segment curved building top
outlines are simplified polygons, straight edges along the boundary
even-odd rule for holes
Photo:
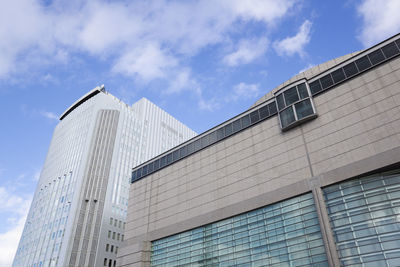
[[[105,92],[105,88],[104,85],[100,85],[102,86],[97,86],[97,87],[90,91],[75,102],[60,116],[59,120],[61,120],[65,118],[66,116],[83,103],[94,96],[101,92]]]
[[[288,80],[276,87],[256,101],[251,107],[256,106],[272,98],[276,92],[290,84],[302,79],[306,79],[308,80],[315,76],[316,76],[337,65],[342,63],[347,60],[358,55],[365,50],[360,50],[362,51],[355,52],[336,58],[323,63],[312,67],[294,76]]]

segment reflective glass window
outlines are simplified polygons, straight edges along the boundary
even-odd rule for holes
[[[382,46],[382,50],[386,58],[390,58],[398,54],[399,54],[399,50],[394,42],[388,44],[383,47]]]
[[[311,94],[314,95],[322,90],[322,88],[319,80],[317,80],[309,84],[310,88]]]
[[[368,56],[365,56],[358,59],[355,61],[358,68],[360,72],[365,70],[369,68],[370,66],[371,68],[371,64],[368,58]]]
[[[356,64],[353,62],[352,62],[348,64],[343,67],[343,69],[345,73],[347,78],[351,77],[357,74],[358,72],[358,70]]]
[[[396,170],[351,180],[323,188],[326,205],[340,260],[342,265],[348,265],[356,263],[363,264],[362,266],[397,266],[399,261],[400,235],[400,225],[398,221],[400,214],[399,204],[400,198],[400,170]]]
[[[332,76],[334,83],[337,83],[343,81],[345,79],[345,75],[343,70],[344,69],[340,68],[339,69],[333,72],[332,71]]]
[[[307,99],[295,104],[295,107],[298,120],[299,120],[310,115],[314,114],[310,99]]]
[[[332,84],[333,86],[333,82],[332,78],[330,74],[325,75],[324,77],[320,78],[320,81],[323,89],[325,89],[331,86]]]
[[[278,106],[279,110],[280,110],[284,109],[286,105],[285,104],[283,96],[283,94],[279,94],[276,98],[276,99]]]
[[[286,109],[280,112],[280,118],[282,126],[283,129],[292,123],[296,120],[294,114],[292,105]]]
[[[290,105],[295,102],[299,100],[299,98],[296,87],[293,87],[287,90],[283,93],[285,100],[286,106]]]
[[[224,127],[225,129],[225,135],[227,136],[231,134],[232,134],[232,123],[229,124]]]
[[[368,56],[370,60],[373,65],[377,64],[385,60],[385,56],[384,56],[382,51],[380,50],[382,49],[378,49],[375,51],[371,52]]]
[[[247,115],[241,118],[242,124],[242,128],[245,128],[249,126],[250,124],[250,119],[249,115]]]
[[[252,124],[258,122],[260,118],[259,115],[258,110],[256,110],[251,113],[250,114],[250,119]]]
[[[268,117],[269,116],[269,112],[267,104],[266,106],[264,106],[259,109],[260,119],[264,119]]]
[[[317,214],[311,192],[303,195],[267,206],[220,221],[167,237],[152,242],[151,253],[151,266],[277,266],[328,266],[322,238],[319,227]]]
[[[242,120],[238,119],[232,123],[233,128],[233,132],[236,132],[240,130],[241,128],[241,121]]]
[[[270,115],[273,115],[277,113],[277,111],[276,102],[271,102],[273,103],[268,104],[268,107]]]
[[[305,83],[300,83],[302,84],[297,85],[297,88],[299,93],[300,99],[303,99],[309,97],[309,96],[306,85]]]

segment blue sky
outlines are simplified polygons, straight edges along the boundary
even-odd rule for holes
[[[144,96],[199,133],[204,131],[245,110],[261,96],[302,70],[342,55],[368,47],[400,31],[400,0],[348,0],[341,1],[285,0],[145,1],[18,0],[0,1],[0,217],[0,266],[9,266],[13,258],[23,225],[58,116],[78,98],[98,85],[104,84],[107,90],[130,105]]]

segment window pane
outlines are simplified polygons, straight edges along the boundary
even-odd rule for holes
[[[173,152],[173,161],[178,161],[176,160],[180,159],[179,154],[179,150],[177,150]]]
[[[180,148],[180,158],[186,157],[187,153],[187,146],[183,146],[185,147]]]
[[[160,160],[159,159],[155,161],[154,162],[154,170],[158,170],[160,166],[159,167],[160,163]]]
[[[262,107],[259,109],[260,119],[264,119],[268,117],[269,115],[268,107],[267,105],[263,107]]]
[[[386,46],[382,47],[382,50],[386,58],[390,58],[398,54],[399,54],[399,50],[394,42],[387,44]]]
[[[358,68],[360,72],[363,71],[367,69],[371,66],[371,64],[367,56],[365,56],[355,61]]]
[[[289,107],[281,112],[280,113],[280,117],[282,125],[282,128],[284,128],[286,127],[295,121],[295,118],[292,106]]]
[[[269,104],[268,103],[268,107],[270,115],[273,115],[277,113],[276,101],[275,103],[275,101],[273,102]]]
[[[187,146],[187,151],[188,155],[192,154],[194,151],[194,143],[192,142],[193,143],[189,143]]]
[[[320,84],[319,80],[317,80],[309,84],[310,88],[311,94],[314,95],[322,90],[322,88]]]
[[[132,174],[131,180],[132,182],[136,180],[137,178],[137,174],[136,176],[137,172],[135,171],[133,171]]]
[[[164,167],[166,164],[166,156],[165,156],[161,158],[160,163],[160,168]]]
[[[312,200],[308,205],[310,213],[316,213],[311,193],[263,207],[222,221],[216,222],[178,234],[157,240],[152,242],[150,266],[240,266],[244,267],[257,266],[327,266],[327,262],[324,247],[317,216],[310,218],[302,215],[301,211],[292,216],[293,210],[298,211],[298,204]],[[303,197],[309,198],[305,201]]]
[[[259,121],[259,117],[258,110],[255,110],[257,111],[252,111],[254,112],[250,113],[250,117],[251,121],[252,124],[257,122]]]
[[[203,148],[209,145],[209,138],[210,134],[207,135],[201,138],[201,144],[202,148]]]
[[[346,77],[350,78],[349,77],[353,76],[358,73],[358,70],[354,62],[352,62],[347,65],[343,67],[344,73],[345,71]]]
[[[217,139],[218,141],[224,138],[225,136],[224,132],[224,128],[221,128],[217,130]]]
[[[305,83],[303,83],[298,85],[297,84],[298,93],[299,91],[300,99],[308,98],[306,97],[310,96],[308,94],[307,88]]]
[[[224,127],[225,129],[225,135],[227,136],[231,134],[232,134],[232,123],[229,124]]]
[[[325,75],[324,77],[320,78],[320,81],[323,89],[325,89],[331,86],[332,84],[333,86],[333,82],[332,78],[330,74]]]
[[[217,132],[215,131],[209,134],[210,135],[209,140],[210,140],[210,144],[212,144],[216,142],[217,140]]]
[[[148,172],[149,174],[153,172],[153,165],[154,167],[153,162],[152,162],[148,164]]]
[[[337,83],[343,81],[345,79],[345,75],[343,69],[341,68],[333,72],[332,73],[332,77],[334,82]]]
[[[373,65],[377,64],[385,60],[385,58],[381,50],[379,49],[375,51],[374,51],[369,54],[368,55],[368,56],[370,60]]]
[[[169,153],[167,156],[167,164],[173,163],[172,162],[172,153]]]
[[[312,114],[314,114],[311,103],[310,99],[307,99],[299,103],[295,104],[296,111],[298,119],[299,120],[303,118]]]
[[[195,146],[194,150],[197,151],[201,149],[201,139],[199,139],[194,142],[194,148]]]
[[[245,128],[249,126],[250,124],[250,119],[249,115],[247,115],[241,118],[242,124],[242,128]]]
[[[282,110],[285,106],[284,100],[283,98],[283,94],[281,94],[276,97],[276,98],[279,110]]]
[[[232,123],[233,127],[233,132],[237,132],[238,131],[241,129],[241,121],[242,120],[238,119]]]
[[[286,106],[287,106],[299,100],[299,97],[297,92],[296,87],[293,87],[287,90],[283,93],[285,98]]]

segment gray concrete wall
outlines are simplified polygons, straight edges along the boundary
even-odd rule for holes
[[[273,117],[163,169],[136,182],[131,185],[126,232],[126,241],[124,247],[119,250],[118,266],[148,266],[150,254],[150,241],[187,230],[269,204],[377,169],[400,161],[400,59],[397,58],[315,97],[314,101],[318,115],[316,119],[283,133],[280,130],[277,116]],[[328,231],[325,242],[328,253],[333,252],[331,266],[336,261]],[[320,222],[326,224],[326,220],[320,210]]]

